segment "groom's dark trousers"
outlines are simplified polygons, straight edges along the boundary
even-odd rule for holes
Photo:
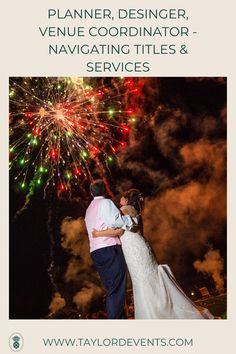
[[[100,276],[107,293],[106,302],[107,313],[108,319],[119,319],[126,318],[124,312],[125,299],[127,280],[127,276],[126,265],[122,249],[120,245],[111,246],[102,248],[96,250],[91,253],[91,257]]]

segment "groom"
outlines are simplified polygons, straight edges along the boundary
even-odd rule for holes
[[[86,212],[85,221],[89,237],[91,257],[99,274],[107,293],[106,304],[108,319],[120,319],[125,318],[124,311],[125,298],[127,278],[125,259],[124,258],[119,237],[120,231],[114,230],[114,236],[110,237],[103,237],[93,238],[92,233],[93,229],[101,230],[105,230],[108,228],[120,228],[127,229],[133,225],[136,221],[129,216],[122,216],[119,210],[111,200],[104,197],[105,193],[105,186],[102,180],[98,179],[93,182],[90,186],[90,191],[94,199],[90,204]]]

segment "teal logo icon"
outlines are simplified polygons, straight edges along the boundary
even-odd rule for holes
[[[23,336],[19,333],[13,333],[10,337],[9,341],[9,345],[12,351],[16,352],[20,351],[23,347]]]

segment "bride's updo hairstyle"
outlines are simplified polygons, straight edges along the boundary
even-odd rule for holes
[[[143,209],[144,199],[141,192],[137,189],[131,189],[126,192],[124,192],[122,196],[128,200],[128,205],[132,205],[136,210],[138,213],[139,215]]]

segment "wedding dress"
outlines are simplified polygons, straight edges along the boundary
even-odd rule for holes
[[[132,282],[135,313],[135,319],[213,319],[214,317],[206,308],[198,308],[186,295],[177,282],[168,265],[159,265],[149,244],[139,232],[125,231],[120,238],[124,255],[131,278]],[[135,209],[131,206],[125,206],[126,212],[129,210],[131,217]]]

